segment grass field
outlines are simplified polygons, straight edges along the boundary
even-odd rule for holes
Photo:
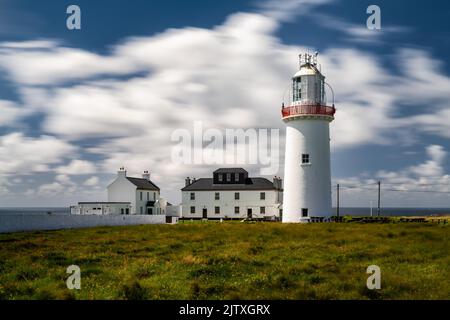
[[[450,256],[449,225],[406,223],[374,224],[340,223],[289,225],[277,223],[268,223],[208,222],[171,225],[152,225],[6,234],[0,234],[0,299],[450,299]],[[366,268],[373,263],[381,268],[382,290],[367,290],[366,285]],[[81,290],[68,290],[65,283],[67,276],[66,269],[71,263],[81,267]]]

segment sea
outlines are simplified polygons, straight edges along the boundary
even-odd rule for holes
[[[383,216],[431,216],[450,215],[450,208],[405,208],[396,207],[392,208],[381,208],[380,215]],[[0,215],[22,214],[23,215],[46,215],[50,214],[61,215],[70,214],[70,210],[69,207],[27,207],[19,208],[21,207],[8,208],[2,207],[0,210]],[[371,216],[369,215],[377,216],[377,208],[361,207],[341,207],[339,210],[341,216],[345,215],[358,216]],[[336,208],[333,208],[333,215],[336,215]]]

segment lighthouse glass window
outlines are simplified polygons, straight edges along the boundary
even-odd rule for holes
[[[309,154],[302,154],[302,164],[310,164],[310,158]]]
[[[301,89],[302,85],[301,84],[302,78],[300,77],[293,79],[293,101],[300,101],[302,98]]]

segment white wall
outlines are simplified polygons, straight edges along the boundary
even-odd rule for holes
[[[121,214],[121,209],[123,209],[125,215],[127,207],[131,213],[131,204],[119,203],[82,203],[71,207],[71,214],[93,214],[97,215],[114,214]]]
[[[279,210],[278,205],[281,201],[281,192],[274,190],[263,190],[259,191],[182,191],[182,218],[202,218],[202,211],[205,206],[207,210],[208,218],[247,218],[247,208],[252,208],[252,217],[259,218],[270,216],[274,216],[279,217]],[[190,213],[190,206],[196,206],[196,211],[195,215]],[[240,214],[234,214],[234,206],[240,207]],[[240,192],[240,200],[235,200],[235,192]],[[260,200],[260,192],[265,192],[265,200]],[[195,192],[195,200],[190,200],[190,193]],[[220,200],[215,200],[215,193],[220,192]],[[220,214],[215,214],[215,207],[220,206]],[[260,213],[260,207],[265,207],[265,214]]]
[[[301,222],[301,208],[308,208],[308,216],[323,217],[329,217],[331,214],[331,185],[330,162],[330,152],[329,121],[321,119],[298,119],[287,122],[286,137],[285,168],[283,210],[283,222]],[[301,165],[302,154],[309,154],[311,165]]]
[[[141,214],[141,209],[139,208],[142,208],[142,214],[147,214],[146,209],[146,207],[147,201],[154,201],[158,200],[160,196],[158,191],[144,190],[136,190],[135,193],[134,200],[135,206],[133,210],[136,214]],[[153,208],[153,213],[151,214],[159,214],[159,212],[155,212],[159,209],[157,208]],[[142,200],[140,200],[140,194],[142,191]],[[147,200],[147,194],[147,192],[149,196],[149,200]]]
[[[116,179],[107,187],[108,199],[109,202],[131,202],[131,207],[130,214],[135,214],[140,212],[136,210],[136,186],[127,179],[126,178],[126,173],[124,170],[125,174],[119,173]]]
[[[13,215],[0,215],[0,233],[22,231],[47,230],[93,227],[102,226],[122,226],[129,225],[152,224],[164,224],[166,217],[163,215],[20,215],[17,214]]]

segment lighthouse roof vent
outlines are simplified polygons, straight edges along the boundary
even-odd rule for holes
[[[299,71],[292,77],[295,78],[307,75],[317,75],[317,74],[321,75],[321,73],[319,69],[317,61],[317,57],[318,53],[317,52],[313,55],[309,54],[310,53],[300,54],[299,57]]]

